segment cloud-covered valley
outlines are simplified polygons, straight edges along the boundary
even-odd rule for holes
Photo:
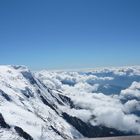
[[[115,128],[122,131],[131,132],[135,133],[140,134],[140,67],[123,67],[121,68],[101,69],[97,70],[93,70],[78,72],[69,72],[57,71],[59,72],[42,71],[37,74],[40,78],[48,87],[59,90],[65,95],[71,98],[77,108],[75,109],[68,109],[67,112],[74,116],[81,118],[84,122],[89,122],[93,125],[103,125]]]

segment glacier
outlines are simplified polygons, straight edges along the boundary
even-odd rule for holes
[[[109,68],[94,69],[74,71],[52,71],[44,70],[35,72],[31,71],[25,66],[0,65],[0,139],[5,140],[53,140],[76,139],[87,137],[88,138],[98,137],[115,136],[136,135],[140,135],[140,66]]]

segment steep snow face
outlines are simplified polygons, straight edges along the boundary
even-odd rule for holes
[[[13,139],[15,139],[21,137],[22,139],[26,139],[26,137],[22,137],[24,136],[18,134],[17,131],[21,133],[20,129],[14,129],[18,127],[19,127],[31,137],[36,140],[41,140],[45,139],[46,140],[61,139],[81,137],[83,136],[74,128],[65,121],[61,116],[61,110],[58,109],[58,101],[64,104],[61,100],[56,98],[57,93],[51,94],[48,88],[37,79],[34,76],[26,67],[6,66],[0,66],[0,112],[2,115],[5,121],[10,127],[11,128],[3,128],[1,125],[2,131],[2,132],[0,136],[2,138],[8,139],[6,140],[12,139],[11,136],[13,133]],[[6,134],[9,133],[9,135]]]
[[[140,134],[140,100],[139,96],[140,84],[140,68],[138,67],[117,68],[94,70],[75,72],[56,72],[44,71],[33,73],[27,67],[21,66],[0,66],[0,133],[0,139],[11,140],[21,139],[36,140],[52,140],[73,139],[87,137],[93,137],[116,136],[132,134]]]

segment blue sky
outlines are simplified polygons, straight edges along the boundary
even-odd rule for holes
[[[52,69],[63,69],[86,68],[109,66],[136,65],[140,65],[140,0],[0,0],[0,64],[9,64],[26,65],[34,70],[45,68]]]

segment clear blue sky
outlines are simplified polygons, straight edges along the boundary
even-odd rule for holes
[[[103,66],[110,66],[133,65],[140,65],[140,0],[0,0],[0,64],[10,64],[27,65],[33,70],[45,68],[52,69],[60,69],[87,68]]]

